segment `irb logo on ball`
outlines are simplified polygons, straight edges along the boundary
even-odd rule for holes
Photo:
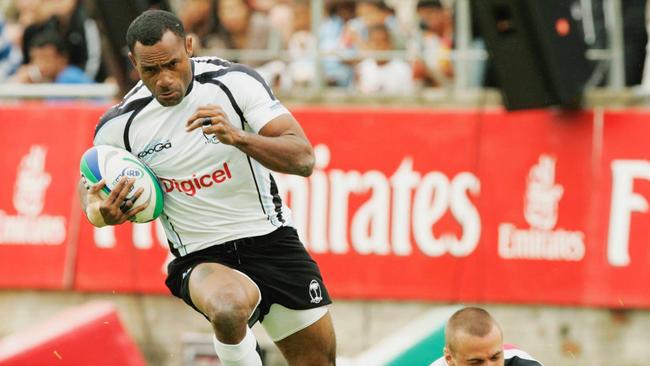
[[[115,179],[112,183],[112,186],[114,186],[124,177],[132,179],[139,179],[144,176],[144,174],[142,170],[138,167],[134,166],[129,166],[131,167],[126,167]]]
[[[134,203],[134,207],[147,203],[147,208],[136,214],[134,222],[146,222],[154,220],[161,214],[163,207],[163,192],[157,178],[149,167],[126,150],[108,145],[100,145],[88,149],[82,157],[80,167],[82,178],[87,188],[103,179],[106,185],[102,190],[101,195],[106,198],[123,177],[135,180],[126,198],[133,201],[133,195],[140,188],[144,189],[142,193]]]

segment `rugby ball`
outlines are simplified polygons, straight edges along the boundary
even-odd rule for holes
[[[81,177],[86,189],[104,179],[105,185],[100,193],[101,199],[106,199],[122,177],[135,178],[135,183],[126,198],[132,200],[135,193],[139,188],[143,188],[143,192],[134,203],[132,208],[148,202],[147,208],[135,215],[134,222],[142,223],[154,220],[161,214],[163,207],[163,191],[157,178],[147,165],[126,150],[108,145],[100,145],[89,148],[83,155],[80,164]]]

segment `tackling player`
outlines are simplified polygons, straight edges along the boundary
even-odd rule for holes
[[[458,311],[451,316],[445,328],[445,341],[444,356],[434,362],[429,366],[543,366],[525,352],[503,344],[503,335],[500,327],[488,312],[483,309],[475,307],[467,307]]]

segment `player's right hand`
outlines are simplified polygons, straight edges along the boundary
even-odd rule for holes
[[[132,198],[127,199],[127,196],[133,187],[134,180],[123,177],[117,184],[106,199],[102,199],[99,193],[105,185],[104,179],[98,182],[98,183],[90,187],[87,193],[87,201],[86,214],[89,220],[94,226],[101,227],[108,225],[116,225],[121,224],[132,218],[147,207],[148,203],[133,208],[133,202],[135,202],[144,190],[140,187],[135,193]]]

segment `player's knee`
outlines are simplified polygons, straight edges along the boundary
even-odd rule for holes
[[[218,331],[227,333],[247,323],[251,310],[245,297],[230,292],[224,291],[223,293],[215,294],[208,299],[206,307],[206,315],[210,320],[214,328]]]

